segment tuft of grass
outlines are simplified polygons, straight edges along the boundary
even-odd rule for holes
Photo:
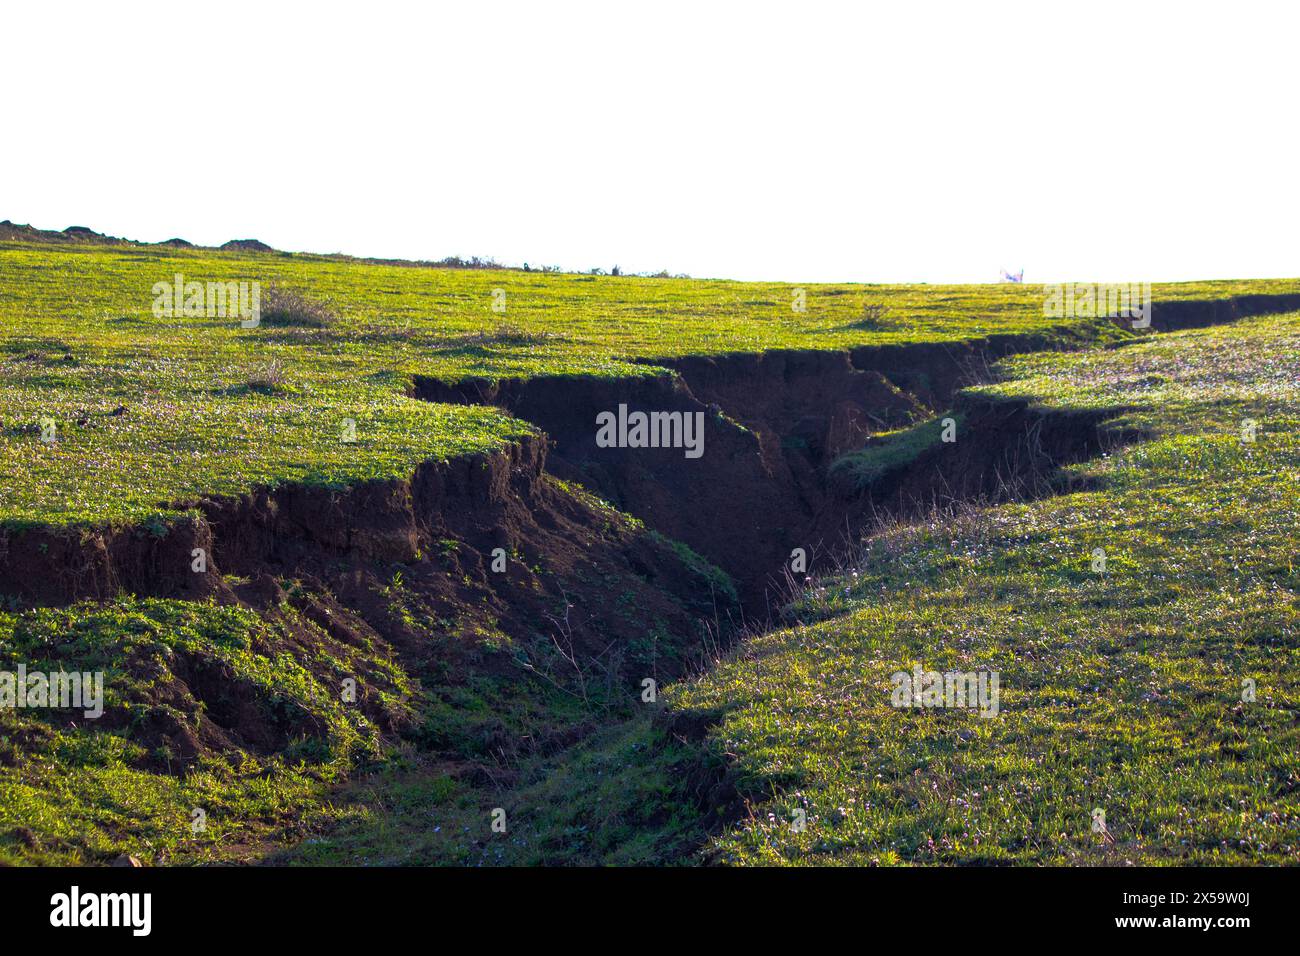
[[[284,326],[314,329],[328,328],[338,322],[338,317],[326,304],[298,291],[284,287],[273,282],[262,288],[260,303],[260,319],[262,324],[272,328]]]
[[[286,376],[283,363],[277,360],[272,360],[254,372],[248,379],[246,384],[249,389],[266,394],[273,394],[284,390],[286,383]]]
[[[888,307],[881,303],[868,303],[862,307],[859,317],[845,323],[842,328],[852,330],[873,331],[878,332],[890,329],[893,324],[890,319]]]

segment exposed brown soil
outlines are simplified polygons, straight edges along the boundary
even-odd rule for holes
[[[0,528],[0,592],[28,605],[59,606],[81,599],[106,600],[121,591],[147,596],[174,596],[197,600],[212,593],[216,576],[191,573],[192,550],[202,548],[212,552],[211,528],[203,521],[181,519],[151,528],[140,526],[75,529],[24,528],[18,529]]]
[[[813,538],[827,506],[826,466],[840,453],[860,446],[867,436],[928,417],[933,410],[914,395],[899,388],[878,370],[857,368],[846,351],[776,352],[667,360],[671,373],[629,379],[558,376],[491,382],[472,379],[451,385],[428,378],[416,380],[416,395],[429,401],[494,404],[538,426],[557,443],[550,468],[564,478],[574,480],[666,535],[685,542],[733,576],[749,617],[767,618],[770,592],[795,547],[813,554],[824,544]],[[706,450],[699,459],[686,459],[682,449],[597,447],[596,415],[624,405],[631,411],[703,412]]]
[[[766,621],[793,549],[802,547],[809,555],[829,553],[883,507],[913,508],[954,498],[995,496],[1013,487],[1020,492],[1062,463],[1095,453],[1101,440],[1095,422],[1057,419],[1024,410],[977,409],[963,431],[971,438],[924,456],[868,496],[828,481],[828,466],[839,454],[861,446],[868,436],[927,418],[951,407],[959,388],[988,378],[990,364],[1011,354],[1068,347],[1083,341],[1063,327],[1043,334],[999,335],[964,342],[871,346],[842,351],[778,351],[649,361],[671,372],[635,380],[566,376],[494,381],[469,379],[454,384],[426,378],[416,380],[417,396],[435,402],[494,404],[538,426],[557,443],[551,470],[587,487],[656,530],[685,542],[733,576],[748,616]],[[634,411],[705,411],[705,455],[688,461],[680,449],[596,447],[596,416],[622,404]],[[1151,327],[1164,331],[1208,325],[1260,313],[1300,308],[1300,295],[1256,296],[1224,300],[1156,304]]]
[[[417,395],[436,402],[483,398],[540,427],[557,443],[551,469],[562,478],[576,480],[619,509],[646,521],[648,525],[668,537],[683,541],[731,574],[751,610],[763,600],[764,580],[802,540],[800,536],[821,503],[815,471],[804,455],[785,455],[778,432],[745,428],[696,397],[680,375],[664,375],[630,380],[568,376],[515,380],[484,386],[475,394],[476,382],[452,389],[430,379],[417,381]],[[598,412],[617,410],[622,403],[631,410],[704,413],[705,452],[700,459],[687,459],[682,448],[597,448],[595,420]]]
[[[649,631],[663,636],[661,668],[665,674],[680,672],[684,647],[667,645],[699,638],[699,622],[732,613],[731,602],[663,541],[557,485],[546,473],[547,440],[529,436],[497,453],[422,465],[410,481],[375,483],[344,493],[295,488],[200,504],[213,532],[215,564],[225,573],[314,580],[406,654],[417,654],[429,641],[390,613],[390,602],[378,594],[400,568],[405,588],[439,620],[458,620],[461,631],[523,636],[553,634],[568,611],[567,629],[578,653],[594,655],[612,643],[630,645]],[[494,548],[504,550],[505,570],[492,571]],[[239,595],[252,604],[254,595]]]
[[[144,596],[231,599],[233,593],[222,576],[320,577],[345,589],[399,565],[407,569],[407,581],[427,579],[428,587],[452,603],[468,604],[521,627],[556,609],[561,594],[548,581],[572,586],[571,598],[584,596],[578,578],[585,573],[606,576],[612,589],[625,577],[640,582],[641,624],[664,615],[680,628],[684,612],[711,619],[731,611],[726,594],[700,590],[701,577],[667,544],[555,484],[546,474],[546,438],[527,437],[495,453],[421,465],[409,481],[372,482],[344,491],[298,486],[195,502],[202,517],[180,519],[157,528],[54,529],[0,529],[0,590],[25,604],[55,606],[83,599],[105,600],[122,591]],[[201,547],[209,554],[206,574],[191,571],[192,551]],[[493,548],[503,548],[508,556],[503,573],[490,572]],[[620,630],[608,614],[593,613],[603,629]]]

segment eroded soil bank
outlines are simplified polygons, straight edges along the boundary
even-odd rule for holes
[[[957,396],[962,387],[988,379],[991,364],[1014,353],[1085,346],[1096,339],[1067,327],[1036,335],[1001,335],[963,342],[874,346],[842,351],[782,351],[649,361],[667,372],[636,379],[560,376],[501,381],[416,379],[416,396],[435,402],[493,404],[537,426],[555,442],[550,470],[585,487],[665,535],[684,542],[732,576],[748,617],[765,622],[781,597],[792,552],[801,548],[812,558],[833,554],[883,510],[904,512],[954,499],[995,498],[1031,493],[1057,466],[1096,454],[1102,446],[1099,421],[1087,416],[1054,416],[1034,409],[973,404]],[[959,441],[930,448],[868,489],[832,480],[828,467],[842,454],[861,447],[874,435],[911,425],[949,411],[962,417]],[[706,452],[695,460],[672,448],[611,448],[597,446],[597,415],[620,409],[703,414]],[[1159,332],[1203,326],[1256,314],[1300,308],[1300,295],[1156,304],[1151,326]]]

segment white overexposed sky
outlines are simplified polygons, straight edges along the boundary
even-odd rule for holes
[[[1031,281],[1300,276],[1296,43],[1300,15],[1294,3],[949,3],[679,2],[303,3],[162,3],[10,3],[0,6],[0,218],[51,229],[77,225],[144,241],[178,236],[206,245],[253,236],[281,249],[406,258],[482,255],[504,262],[800,281],[993,281],[1004,266]]]

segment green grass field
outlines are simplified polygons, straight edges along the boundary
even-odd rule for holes
[[[608,863],[847,864],[1294,863],[1300,855],[1300,580],[1295,565],[1300,523],[1300,314],[1156,336],[1119,335],[1107,320],[1077,320],[1089,350],[1018,355],[960,398],[1104,411],[1128,443],[1070,470],[1072,491],[1031,501],[963,507],[873,530],[842,575],[815,581],[787,610],[786,624],[719,651],[705,672],[663,687],[658,703],[588,709],[563,689],[516,685],[494,672],[451,694],[426,694],[427,675],[385,645],[350,642],[283,605],[272,620],[239,606],[134,597],[46,609],[7,599],[0,614],[0,668],[104,670],[113,720],[104,725],[0,708],[0,861],[49,863],[104,862],[125,851],[158,863],[267,859],[298,863]],[[806,285],[807,312],[792,311],[794,285],[418,268],[310,256],[0,243],[0,528],[150,524],[179,515],[201,498],[298,483],[342,488],[373,479],[409,477],[417,465],[499,447],[533,428],[492,408],[428,404],[411,396],[413,377],[635,376],[654,368],[636,360],[781,349],[829,350],[869,344],[964,341],[1002,332],[1051,332],[1039,287]],[[236,318],[155,319],[151,286],[178,273],[196,281],[253,280],[306,294],[329,308],[328,322],[240,328]],[[891,707],[891,674],[913,669],[998,672],[1000,713]],[[427,743],[497,719],[492,707],[518,707],[518,726],[554,725],[556,742],[482,774]],[[863,487],[938,440],[934,421],[834,465]],[[1300,282],[1282,280],[1155,286],[1157,302],[1300,290]],[[256,746],[224,747],[207,716],[236,723],[244,706],[275,732]],[[365,713],[339,705],[329,689],[338,676],[359,673],[374,691]],[[180,727],[206,746],[183,770],[157,738]],[[507,810],[511,829],[498,836],[486,825],[493,807]],[[213,822],[199,835],[190,826],[194,806]]]
[[[1015,286],[805,286],[807,311],[792,311],[794,285],[380,266],[319,257],[141,247],[57,246],[0,242],[0,369],[5,385],[0,401],[0,523],[67,525],[138,521],[174,514],[194,498],[292,482],[343,485],[374,478],[405,478],[423,460],[442,460],[497,446],[526,428],[490,410],[432,405],[408,397],[412,376],[502,378],[564,373],[604,376],[644,375],[651,369],[632,360],[784,348],[839,349],[854,345],[968,339],[991,334],[1048,330],[1060,322],[1044,318],[1041,289]],[[236,317],[155,319],[153,286],[178,274],[190,281],[255,281],[299,291],[327,305],[337,320],[317,327],[271,325],[244,330]],[[1294,281],[1156,285],[1157,301],[1297,289]],[[53,420],[57,441],[41,442],[42,420]],[[495,289],[504,290],[504,313],[493,312]],[[347,420],[355,422],[355,441],[343,442]],[[864,320],[866,306],[883,306],[883,313]]]

